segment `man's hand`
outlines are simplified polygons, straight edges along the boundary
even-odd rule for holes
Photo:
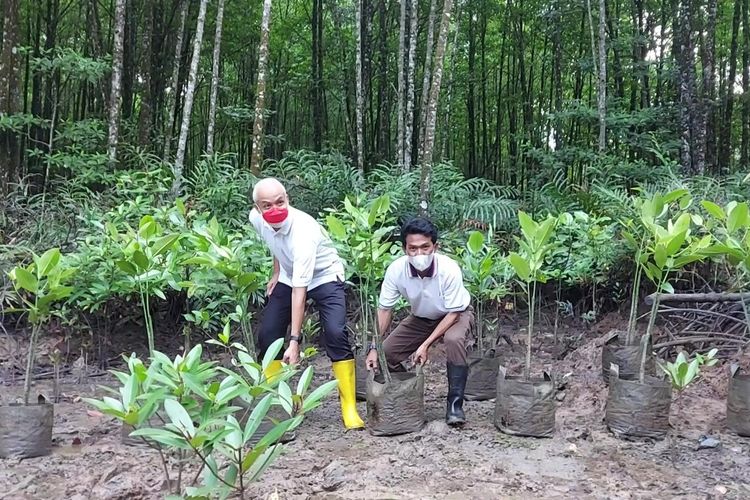
[[[412,356],[412,362],[416,364],[423,365],[427,362],[428,358],[428,349],[429,347],[423,344],[416,350]]]
[[[299,344],[295,341],[291,341],[289,346],[284,353],[283,358],[283,362],[290,365],[295,365],[299,363],[300,357],[300,351]]]
[[[269,281],[267,285],[266,292],[266,296],[270,296],[272,293],[275,287],[278,282],[279,276],[277,275],[273,275],[271,279]]]
[[[366,366],[368,370],[373,371],[378,368],[378,355],[377,351],[373,348],[368,354],[366,358]]]

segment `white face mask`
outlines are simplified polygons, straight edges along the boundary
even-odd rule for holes
[[[429,268],[432,263],[434,259],[434,252],[429,254],[423,254],[412,256],[408,256],[408,260],[411,265],[416,269],[421,272]]]

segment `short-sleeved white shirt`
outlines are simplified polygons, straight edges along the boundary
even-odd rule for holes
[[[272,254],[278,261],[280,266],[279,281],[291,287],[306,287],[309,291],[325,283],[339,280],[344,281],[344,268],[336,250],[318,222],[311,216],[290,206],[288,217],[277,231],[269,225],[254,207],[248,216],[251,223],[268,246]]]
[[[419,277],[409,263],[407,256],[403,256],[394,261],[386,271],[379,299],[379,307],[383,309],[392,309],[396,304],[400,297],[404,297],[410,304],[412,314],[418,317],[429,319],[439,319],[451,312],[462,312],[470,305],[470,295],[463,283],[462,271],[457,263],[448,256],[436,253],[434,259],[433,273],[431,277]]]

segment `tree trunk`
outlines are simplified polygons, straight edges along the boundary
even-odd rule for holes
[[[600,154],[605,152],[606,148],[606,53],[606,13],[605,0],[599,0],[599,58],[598,91],[597,102],[599,121],[599,129],[598,150]]]
[[[399,38],[398,69],[398,104],[397,133],[397,153],[396,164],[403,166],[405,163],[404,159],[405,115],[405,104],[406,88],[404,64],[406,55],[406,4],[408,0],[400,0],[400,15]]]
[[[312,95],[313,143],[315,151],[321,151],[322,147],[324,112],[323,81],[322,45],[323,29],[323,9],[322,0],[313,0],[312,19]]]
[[[378,71],[379,75],[378,80],[377,100],[376,131],[378,135],[376,151],[380,153],[380,159],[385,159],[390,158],[389,151],[390,153],[390,127],[388,83],[387,24],[387,17],[386,0],[379,0],[378,6],[379,18],[379,28]]]
[[[114,168],[117,160],[117,151],[121,97],[121,83],[123,64],[123,49],[125,18],[125,8],[126,0],[116,0],[115,15],[115,21],[111,86],[109,106],[108,157],[109,168]]]
[[[356,47],[356,91],[356,107],[355,111],[356,115],[357,167],[361,175],[364,175],[364,140],[363,127],[364,105],[362,67],[363,63],[362,48],[362,32],[363,28],[362,23],[362,0],[355,0],[356,20],[356,35],[355,39]]]
[[[152,86],[152,79],[151,75],[152,65],[152,44],[154,16],[154,11],[155,5],[147,1],[144,5],[144,27],[143,25],[141,44],[142,51],[140,59],[139,70],[142,80],[140,84],[141,89],[140,94],[140,107],[138,119],[138,144],[142,147],[148,147],[151,143],[150,131],[152,127],[153,97],[151,90]]]
[[[417,35],[418,7],[418,0],[411,0],[408,63],[406,90],[407,91],[406,100],[405,132],[404,143],[404,167],[407,171],[411,168],[412,160],[412,137],[414,121],[415,76]]]
[[[694,160],[695,151],[694,147],[695,89],[693,60],[692,17],[692,12],[689,0],[682,0],[678,15],[675,21],[677,41],[675,45],[678,70],[679,108],[680,156],[681,163],[686,173],[698,173]]]
[[[452,8],[452,0],[445,0],[434,60],[434,71],[428,100],[425,128],[424,155],[421,166],[420,191],[420,211],[424,214],[428,213],[430,191],[435,127],[443,69],[444,57],[451,20]]]
[[[179,93],[179,76],[182,57],[182,50],[186,21],[189,5],[189,0],[180,0],[180,21],[175,44],[175,52],[172,69],[172,73],[169,86],[167,90],[167,118],[165,126],[165,133],[163,149],[163,157],[164,161],[169,161],[171,149],[171,145],[176,112],[177,96]]]
[[[708,12],[702,55],[702,87],[700,104],[698,110],[697,125],[695,131],[695,141],[696,151],[694,160],[696,172],[700,174],[705,172],[706,166],[715,167],[714,130],[714,102],[715,70],[714,66],[717,5],[717,0],[708,0],[707,8]]]
[[[477,176],[476,148],[476,137],[475,84],[476,80],[475,67],[476,52],[475,31],[475,18],[476,10],[473,4],[468,12],[468,65],[467,67],[468,75],[466,99],[468,130],[467,143],[468,163],[467,168],[469,176]]]
[[[3,5],[2,50],[0,57],[0,115],[12,115],[21,111],[21,107],[19,82],[21,55],[18,49],[20,45],[19,7],[19,0],[5,0]],[[17,134],[9,130],[2,130],[0,134],[0,197],[4,197],[10,190],[10,184],[16,182],[20,168],[20,157],[19,138]]]
[[[218,0],[218,8],[216,18],[215,36],[214,40],[212,73],[209,114],[206,151],[208,155],[213,155],[214,151],[214,141],[216,117],[218,94],[222,30],[224,7],[225,0]]]
[[[263,149],[263,132],[265,105],[267,70],[269,32],[272,0],[264,0],[261,27],[261,34],[259,47],[258,72],[256,91],[256,97],[251,160],[250,168],[252,173],[258,177],[260,174],[260,164],[262,159]]]
[[[750,25],[749,0],[743,0],[743,35],[744,43],[742,60],[743,70],[742,84],[743,88],[743,107],[741,117],[742,126],[741,131],[740,165],[746,168],[750,160]]]
[[[742,2],[736,1],[734,8],[732,27],[732,32],[730,45],[729,70],[725,94],[724,116],[721,124],[719,128],[719,148],[717,162],[717,168],[720,173],[726,172],[731,163],[731,150],[734,98],[734,90],[736,78],[738,47],[738,41],[741,16]]]
[[[201,0],[199,9],[190,68],[189,70],[187,87],[184,98],[183,111],[177,150],[173,167],[173,172],[174,178],[172,188],[172,196],[175,198],[181,194],[184,165],[192,109],[196,86],[198,66],[199,64],[205,23],[206,11],[208,0]]]
[[[431,0],[430,5],[427,40],[425,51],[425,59],[423,75],[423,83],[420,103],[421,107],[420,132],[419,137],[420,146],[417,157],[418,163],[424,155],[424,143],[425,127],[427,111],[427,103],[431,80],[431,69],[433,56],[434,40],[434,28],[436,13],[436,8],[437,0]]]

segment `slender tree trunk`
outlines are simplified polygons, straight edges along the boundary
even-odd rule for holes
[[[563,43],[562,36],[562,0],[557,0],[555,11],[555,25],[553,33],[553,45],[554,49],[553,74],[554,100],[554,110],[556,117],[553,126],[554,149],[559,150],[564,146],[563,141],[564,136],[562,125],[562,118],[560,115],[562,111],[563,92],[562,83]]]
[[[692,11],[689,1],[683,0],[680,4],[679,12],[675,21],[677,28],[677,38],[676,49],[677,63],[679,70],[678,76],[680,125],[680,162],[687,173],[697,173],[695,166],[694,118],[695,100],[695,75],[693,65],[693,50]]]
[[[123,64],[123,47],[125,20],[125,8],[126,0],[116,0],[115,13],[115,22],[111,86],[109,106],[108,156],[109,168],[114,168],[117,161],[117,150],[119,130],[119,125],[121,98],[121,84]]]
[[[208,155],[213,155],[214,151],[214,140],[218,95],[222,31],[224,8],[225,0],[218,0],[218,8],[217,12],[213,52],[213,59],[209,114],[206,151]]]
[[[750,25],[749,0],[743,0],[743,35],[744,43],[742,59],[743,74],[742,78],[743,94],[743,106],[741,116],[742,125],[741,130],[740,165],[745,169],[750,163]]]
[[[140,59],[139,70],[142,80],[139,85],[141,89],[140,109],[138,119],[138,144],[142,147],[148,147],[151,142],[150,133],[152,126],[152,112],[153,96],[151,91],[152,85],[151,70],[153,26],[154,20],[154,4],[148,2],[144,4],[144,25],[141,34],[141,45],[142,51]]]
[[[378,136],[376,151],[380,152],[380,157],[384,159],[390,158],[389,152],[390,150],[390,126],[387,83],[388,83],[387,24],[387,17],[386,0],[379,0],[378,6],[379,18],[379,28],[378,71],[379,75],[378,79],[377,102],[376,129]]]
[[[429,13],[427,41],[425,51],[425,59],[423,75],[423,82],[421,98],[421,112],[419,140],[420,146],[417,157],[418,163],[424,155],[424,145],[425,127],[427,111],[427,103],[431,80],[431,70],[433,54],[434,39],[434,29],[436,13],[436,8],[437,0],[431,0]]]
[[[731,150],[734,98],[734,90],[736,78],[739,30],[741,21],[742,2],[736,1],[734,8],[732,26],[732,32],[730,45],[729,70],[725,94],[724,115],[722,122],[719,128],[719,148],[717,160],[717,165],[719,173],[724,173],[730,165],[731,157]]]
[[[402,166],[405,164],[404,155],[405,147],[404,143],[405,131],[405,107],[406,85],[405,73],[406,43],[406,5],[408,0],[400,0],[400,15],[399,38],[398,69],[398,104],[397,133],[397,154],[396,163]]]
[[[197,80],[197,73],[200,59],[204,28],[208,0],[201,0],[193,45],[193,49],[190,68],[188,75],[188,82],[185,94],[180,132],[173,170],[174,179],[172,189],[172,194],[175,198],[181,194],[184,165],[189,130]]]
[[[604,153],[606,149],[606,54],[606,13],[605,0],[599,0],[599,61],[598,90],[597,103],[599,119],[599,130],[598,149],[599,153]]]
[[[456,21],[453,36],[453,43],[448,47],[449,53],[450,65],[449,69],[450,73],[450,79],[448,84],[444,117],[444,125],[442,137],[442,144],[440,149],[442,158],[449,157],[449,146],[451,135],[450,121],[453,98],[453,89],[455,84],[456,48],[458,41],[458,37],[460,21],[460,3],[457,7]]]
[[[269,48],[268,46],[270,25],[271,8],[272,0],[264,0],[261,27],[261,34],[259,48],[258,70],[255,110],[251,161],[250,168],[252,173],[258,177],[260,174],[260,165],[263,153],[263,134],[267,72],[267,64]]]
[[[420,211],[424,214],[428,213],[431,181],[433,151],[435,135],[435,126],[437,119],[437,111],[443,70],[444,58],[451,21],[452,7],[452,0],[445,0],[434,60],[434,70],[427,107],[424,148],[425,154],[422,159],[420,185]]]
[[[475,16],[476,12],[475,5],[473,4],[468,12],[468,76],[466,99],[468,130],[467,142],[468,164],[468,172],[469,176],[477,176],[476,148],[476,134],[475,87],[476,79],[475,66],[476,52],[475,29]]]
[[[312,62],[311,66],[312,72],[312,88],[313,100],[312,104],[313,126],[313,143],[315,151],[319,151],[322,149],[324,104],[323,91],[323,65],[322,61],[323,9],[322,0],[313,0],[312,19]]]
[[[180,21],[175,44],[175,52],[172,69],[172,73],[169,86],[167,90],[167,115],[163,148],[163,159],[168,162],[170,157],[172,137],[174,129],[174,125],[176,112],[177,96],[179,93],[179,76],[182,57],[183,40],[184,36],[187,15],[189,7],[189,0],[180,0]]]
[[[19,0],[5,0],[3,5],[2,50],[0,57],[0,115],[12,115],[21,111],[21,106],[19,80],[21,55],[18,49],[20,45],[20,37],[19,14],[20,9]],[[9,130],[1,130],[0,135],[0,197],[4,197],[10,190],[10,184],[16,181],[20,170],[19,139],[17,134]]]
[[[695,162],[696,171],[701,174],[705,172],[707,166],[711,168],[715,167],[714,126],[715,67],[714,67],[716,19],[717,13],[717,0],[708,0],[707,7],[708,13],[703,43],[702,60],[702,84],[700,104],[698,110],[697,125],[695,131],[695,143],[696,147]]]
[[[357,167],[361,175],[364,175],[364,138],[363,127],[364,105],[362,68],[363,64],[362,47],[362,32],[363,28],[362,21],[362,0],[355,0],[356,20],[356,43],[356,106],[356,127]]]
[[[408,61],[406,88],[406,106],[405,125],[404,148],[404,167],[407,171],[411,168],[412,160],[412,139],[414,120],[415,77],[417,35],[418,7],[418,0],[411,0]]]

